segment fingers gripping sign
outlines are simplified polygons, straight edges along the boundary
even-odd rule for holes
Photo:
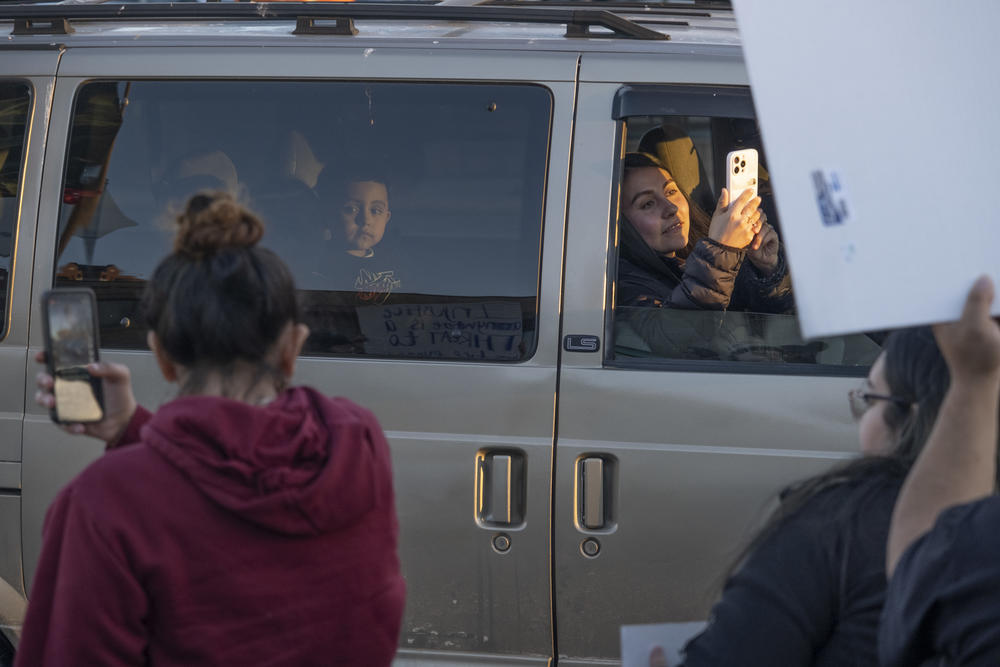
[[[649,667],[669,667],[668,661],[664,649],[658,646],[652,649],[649,658]]]
[[[958,322],[935,325],[934,334],[954,380],[984,380],[995,381],[1000,378],[1000,325],[989,315],[994,296],[994,284],[988,276],[982,276],[977,279],[968,296],[961,316]]]

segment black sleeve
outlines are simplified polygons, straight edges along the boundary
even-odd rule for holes
[[[685,647],[685,667],[723,667],[728,666],[791,667],[812,665],[817,649],[825,643],[832,631],[838,599],[837,555],[840,550],[837,531],[830,528],[829,522],[804,508],[800,514],[812,514],[792,518],[777,528],[747,559],[744,565],[728,582],[720,600],[713,608],[708,627]]]
[[[630,307],[652,307],[700,310],[724,310],[729,306],[736,280],[745,256],[745,250],[726,246],[706,238],[698,241],[685,263],[681,275],[676,276],[680,284],[672,287],[645,273],[636,273],[632,275],[619,275],[619,305]]]
[[[993,497],[985,500],[952,508],[942,513],[934,527],[905,551],[889,584],[879,635],[879,658],[884,667],[924,664],[928,660],[942,658],[949,664],[974,665],[1000,665],[1000,509],[1000,498]]]
[[[751,312],[778,314],[787,314],[794,313],[794,299],[790,275],[783,248],[779,252],[779,262],[773,273],[767,276],[762,275],[750,261],[745,262],[738,276],[732,299],[731,309],[744,310]]]

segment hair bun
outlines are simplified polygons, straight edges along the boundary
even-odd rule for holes
[[[199,259],[228,248],[250,248],[256,245],[263,236],[264,224],[257,216],[237,202],[230,194],[223,192],[202,192],[193,196],[177,219],[178,230],[174,242],[174,250]]]

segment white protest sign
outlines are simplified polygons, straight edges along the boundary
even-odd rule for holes
[[[518,360],[522,358],[523,320],[519,303],[498,301],[474,303],[398,304],[358,307],[357,313],[361,331],[365,338],[365,353],[383,356],[411,356],[423,358],[502,360]]]
[[[806,0],[733,0],[792,274],[803,335],[813,337],[957,319],[969,287],[982,272],[1000,279],[1000,187],[1000,135],[995,128],[1000,102],[1000,79],[996,44],[1000,13],[998,0],[967,0],[957,3],[916,0],[810,2]]]

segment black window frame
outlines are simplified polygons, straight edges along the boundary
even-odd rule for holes
[[[602,368],[643,371],[717,373],[751,375],[781,375],[827,377],[866,377],[871,366],[843,366],[789,362],[700,360],[686,359],[616,357],[614,325],[616,313],[615,292],[618,274],[620,189],[623,172],[623,161],[627,139],[626,124],[629,117],[644,116],[699,116],[757,120],[750,86],[723,85],[656,84],[626,84],[619,88],[613,100],[611,116],[616,123],[616,154],[613,161],[611,203],[609,217],[608,272],[606,279],[604,338],[606,342],[602,359]]]

